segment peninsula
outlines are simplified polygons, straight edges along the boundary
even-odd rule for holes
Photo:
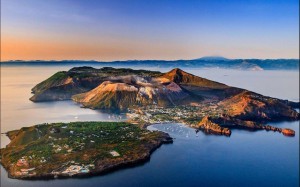
[[[139,164],[149,160],[151,153],[161,145],[165,143],[172,143],[172,139],[168,134],[157,131],[150,131],[141,128],[136,125],[123,122],[74,122],[70,123],[63,123],[43,124],[30,127],[25,127],[18,130],[6,132],[11,141],[6,148],[1,149],[1,163],[8,172],[10,178],[25,179],[47,179],[71,177],[79,177],[96,175],[111,171],[119,168],[131,166]]]

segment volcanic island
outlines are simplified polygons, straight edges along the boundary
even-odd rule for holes
[[[163,144],[173,142],[172,138],[166,133],[157,131],[150,131],[145,128],[149,125],[160,123],[182,123],[198,131],[202,131],[208,134],[231,136],[231,129],[238,128],[253,130],[264,130],[277,132],[287,136],[295,136],[295,130],[268,125],[269,122],[292,121],[299,121],[300,115],[295,109],[299,108],[299,103],[265,96],[245,89],[238,88],[196,76],[177,68],[165,73],[154,71],[106,67],[98,69],[86,66],[73,68],[68,71],[60,71],[35,86],[32,90],[33,96],[29,99],[34,102],[39,102],[69,100],[80,103],[81,107],[108,112],[125,112],[129,120],[125,122],[78,122],[41,124],[7,132],[6,135],[12,140],[6,147],[1,149],[1,163],[8,172],[9,177],[20,179],[49,179],[69,177],[80,177],[103,174],[110,171],[143,163],[150,159],[151,153]]]

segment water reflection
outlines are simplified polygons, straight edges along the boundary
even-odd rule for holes
[[[183,124],[175,123],[176,124],[170,123],[171,124],[165,123],[167,124],[158,124],[152,125],[147,127],[147,129],[152,131],[156,130],[165,132],[171,135],[172,136],[176,136],[176,138],[191,139],[197,138],[199,137],[199,133],[196,133],[195,129],[188,127]]]

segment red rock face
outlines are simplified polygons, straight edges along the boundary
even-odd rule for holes
[[[224,135],[229,136],[231,135],[231,130],[227,128],[222,127],[219,125],[211,121],[209,117],[207,116],[206,116],[199,122],[198,127],[201,129],[203,129],[211,133],[216,134]]]
[[[249,91],[243,91],[243,92],[233,96],[220,102],[219,101],[219,106],[226,110],[226,115],[245,120],[286,120],[295,119],[295,120],[299,119],[299,113],[292,108],[283,101],[282,100],[265,96]]]
[[[282,134],[286,136],[295,136],[295,131],[294,130],[285,128],[286,129],[282,129]]]

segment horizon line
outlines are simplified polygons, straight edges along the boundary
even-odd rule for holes
[[[205,56],[203,57],[192,59],[168,59],[170,60],[164,59],[135,59],[117,60],[109,60],[111,61],[104,60],[86,59],[69,59],[55,60],[51,60],[43,59],[45,60],[38,59],[24,60],[20,59],[10,60],[3,60],[5,61],[0,60],[0,63],[13,62],[44,62],[54,62],[73,61],[80,61],[87,62],[91,61],[98,62],[117,62],[136,61],[188,61],[197,60],[214,61],[212,60],[219,61],[224,61],[229,60],[227,61],[236,60],[300,60],[300,58],[228,58],[219,56],[214,59],[213,58],[215,57],[209,56]],[[224,58],[222,59],[216,59],[218,58]]]

